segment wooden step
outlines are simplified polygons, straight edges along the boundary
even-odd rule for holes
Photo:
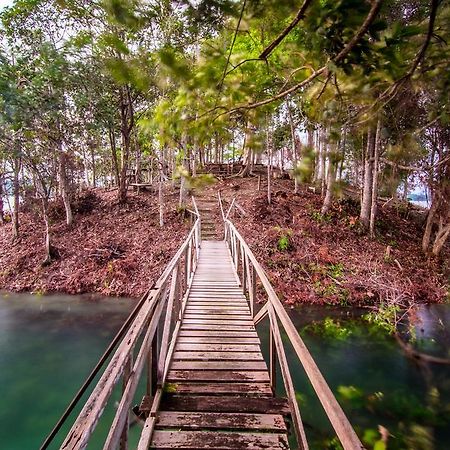
[[[254,371],[256,372],[233,370],[224,371],[216,370],[201,371],[179,370],[171,370],[168,372],[167,381],[170,382],[192,381],[205,382],[271,382],[267,370],[263,371]]]
[[[182,382],[171,385],[171,392],[179,394],[217,395],[222,395],[226,394],[231,395],[235,395],[240,394],[248,396],[273,396],[273,394],[269,383],[241,383],[237,382],[231,383],[216,383],[212,382],[208,383],[196,383]]]
[[[287,449],[289,448],[286,436],[284,434],[264,433],[221,432],[209,431],[181,431],[155,430],[150,448],[165,449],[210,449],[223,450],[246,449]]]
[[[165,394],[164,399],[164,410],[171,411],[218,412],[262,413],[289,415],[289,408],[287,400],[283,398],[262,398],[254,397],[248,398],[245,396],[234,396],[230,395],[218,396],[183,395],[173,394]]]
[[[202,430],[212,429],[229,430],[255,430],[279,432],[286,432],[286,425],[282,416],[277,414],[217,413],[178,412],[162,411],[158,416],[156,427],[159,428],[194,429],[198,428]]]

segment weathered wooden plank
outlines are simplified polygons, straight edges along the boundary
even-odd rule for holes
[[[282,416],[277,414],[217,413],[179,412],[163,411],[160,412],[156,426],[159,428],[195,429],[244,430],[255,430],[279,432],[286,432],[286,425]]]
[[[171,392],[181,394],[191,394],[214,395],[231,394],[229,395],[238,394],[248,395],[269,396],[274,396],[269,383],[259,383],[255,382],[249,383],[241,383],[237,382],[229,383],[216,383],[212,382],[208,383],[190,383],[183,382],[171,385]]]
[[[210,304],[206,306],[206,305],[199,306],[193,305],[189,305],[185,310],[185,314],[191,314],[207,315],[207,316],[212,314],[217,315],[217,314],[231,316],[240,316],[244,315],[248,318],[250,311],[247,306],[215,306]]]
[[[196,336],[201,337],[236,337],[241,337],[248,338],[253,337],[258,338],[258,333],[254,330],[247,330],[229,331],[224,329],[214,330],[212,329],[204,330],[186,329],[182,328],[177,336],[184,337],[192,337]]]
[[[254,327],[252,320],[229,321],[231,320],[208,319],[190,318],[183,320],[183,326],[193,325],[201,325],[212,326],[212,325],[228,327],[229,326],[233,326],[238,328],[242,326],[249,326]]]
[[[245,320],[235,321],[229,320],[207,319],[184,319],[183,322],[183,326],[186,327],[193,325],[205,325],[208,327],[216,326],[220,328],[221,327],[226,327],[228,328],[233,327],[239,329],[239,327],[254,327],[253,322],[249,320]]]
[[[187,360],[191,361],[198,360],[227,360],[236,361],[240,360],[247,361],[262,361],[263,359],[261,352],[234,352],[212,351],[203,352],[201,351],[191,352],[193,351],[178,351],[173,354],[173,360]]]
[[[207,336],[183,336],[178,338],[178,343],[207,343],[232,344],[236,344],[236,337],[218,336],[214,336],[211,335]],[[260,344],[260,341],[258,337],[244,337],[240,336],[237,341],[241,344]]]
[[[267,371],[256,372],[244,371],[222,371],[216,370],[200,371],[178,370],[169,370],[167,377],[168,382],[190,381],[219,382],[241,381],[245,382],[249,381],[254,382],[269,382],[270,379]]]
[[[232,315],[234,314],[209,314],[202,312],[198,312],[192,313],[185,312],[184,320],[193,320],[197,319],[204,320],[218,320],[235,321],[239,322],[238,324],[242,321],[247,321],[253,322],[248,314]]]
[[[246,297],[242,294],[234,294],[231,296],[226,297],[223,295],[213,295],[215,296],[205,295],[200,296],[198,295],[193,295],[189,297],[189,299],[190,303],[198,301],[203,301],[226,302],[233,302],[242,301],[246,302]]]
[[[288,415],[290,411],[287,400],[283,398],[267,397],[251,397],[230,395],[216,396],[188,395],[166,394],[164,401],[164,410],[171,411],[224,412],[257,413],[279,414]]]
[[[191,307],[197,307],[206,306],[210,305],[214,307],[228,307],[245,308],[249,306],[245,299],[220,300],[212,298],[206,298],[202,299],[194,300],[190,299],[187,305]]]
[[[206,331],[210,330],[223,331],[255,331],[254,325],[249,325],[245,324],[239,325],[232,325],[228,322],[224,324],[204,323],[183,323],[181,330],[202,330]]]
[[[197,351],[230,352],[256,352],[260,353],[260,346],[253,344],[225,344],[213,343],[209,344],[199,343],[190,343],[186,344],[182,343],[176,344],[175,350],[176,352],[181,351]]]
[[[267,367],[264,361],[241,361],[243,360],[235,361],[222,360],[210,361],[197,361],[175,360],[171,363],[170,369],[177,370],[235,370],[258,371],[267,370]]]

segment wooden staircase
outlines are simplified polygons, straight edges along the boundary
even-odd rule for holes
[[[219,209],[217,199],[214,195],[207,193],[200,193],[200,195],[196,196],[197,205],[201,218],[202,239],[207,240],[223,240],[223,227]]]
[[[166,391],[162,399],[150,448],[159,449],[263,449],[289,449],[285,422],[283,416],[289,413],[287,400],[274,397],[266,364],[261,353],[260,343],[247,303],[232,263],[225,241],[202,241],[200,256],[189,294],[182,324],[177,339],[167,378]]]

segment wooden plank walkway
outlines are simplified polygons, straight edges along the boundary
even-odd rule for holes
[[[286,426],[283,416],[289,413],[288,401],[273,396],[266,364],[261,353],[260,344],[246,299],[242,292],[226,243],[222,241],[202,241],[199,261],[192,282],[181,327],[177,339],[166,382],[165,392],[159,410],[150,448],[161,449],[289,449]]]

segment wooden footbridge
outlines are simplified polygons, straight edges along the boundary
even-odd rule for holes
[[[308,445],[282,340],[281,327],[292,345],[344,449],[359,449],[363,447],[284,309],[261,267],[243,239],[229,219],[218,196],[225,229],[225,240],[201,240],[201,218],[193,198],[195,223],[187,238],[154,286],[145,294],[100,362],[41,448],[47,448],[97,373],[102,374],[60,447],[65,450],[100,448],[99,443],[92,446],[91,437],[106,405],[119,390],[120,398],[107,436],[102,445],[105,450],[134,448],[143,449],[307,449]],[[268,361],[264,360],[255,326],[268,318],[270,331],[270,345]],[[266,297],[266,303],[256,312],[256,293]],[[282,389],[276,389],[277,369],[283,381]],[[137,416],[143,426],[130,428]],[[279,391],[284,392],[282,397],[274,395]],[[132,445],[133,438],[139,442]]]

